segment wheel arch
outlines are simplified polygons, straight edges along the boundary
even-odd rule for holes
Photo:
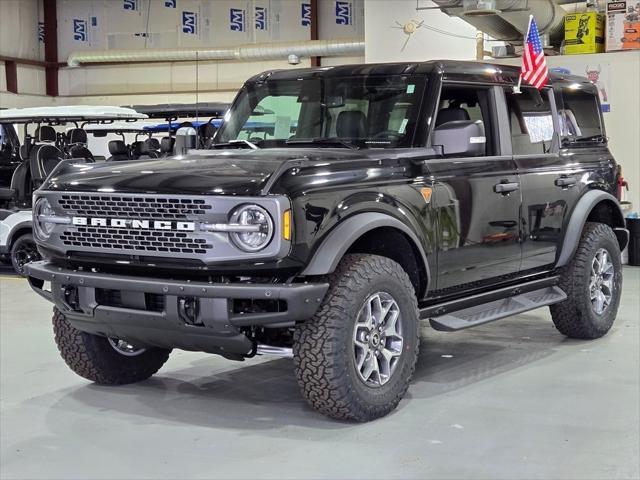
[[[431,280],[427,258],[419,238],[415,232],[403,222],[387,214],[372,212],[367,212],[354,215],[341,223],[327,235],[313,255],[311,260],[301,274],[305,276],[325,275],[333,272],[344,255],[348,253],[371,253],[385,256],[399,263],[405,270],[411,279],[419,299],[425,295]],[[400,243],[386,247],[381,243],[377,243],[371,240],[383,238],[390,240],[390,235],[395,237]],[[410,245],[410,251],[402,247],[402,241],[406,241],[405,246]],[[411,267],[412,257],[416,268]]]
[[[621,250],[625,248],[628,242],[629,235],[625,225],[624,216],[617,200],[614,196],[607,192],[599,190],[591,190],[581,197],[574,208],[566,228],[563,242],[555,267],[561,267],[567,264],[574,255],[579,243],[585,223],[590,221],[607,224],[613,229]]]
[[[13,243],[24,234],[33,234],[32,223],[33,222],[27,221],[20,223],[16,224],[9,233],[7,239],[7,247],[10,252]]]

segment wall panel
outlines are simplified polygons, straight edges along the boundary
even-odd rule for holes
[[[70,53],[77,50],[106,49],[166,48],[210,46],[228,46],[255,42],[293,41],[310,39],[310,0],[58,0],[59,38],[59,61],[65,61]],[[342,38],[364,35],[364,0],[337,1],[333,0],[319,0],[320,38]]]
[[[41,59],[38,31],[39,0],[0,0],[0,55],[31,59]]]

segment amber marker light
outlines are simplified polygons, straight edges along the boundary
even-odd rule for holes
[[[282,231],[283,239],[289,241],[291,240],[291,227],[292,229],[291,220],[291,210],[289,209],[283,212],[283,219],[282,223],[283,227]]]
[[[426,203],[429,204],[432,196],[432,188],[428,188],[424,187],[426,188],[421,188],[420,191],[423,198]]]

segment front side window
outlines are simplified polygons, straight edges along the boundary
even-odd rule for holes
[[[498,154],[498,147],[494,132],[492,117],[492,102],[489,88],[480,86],[454,86],[445,85],[442,90],[434,127],[436,131],[450,126],[455,122],[471,122],[479,125],[482,136],[474,138],[482,139],[482,150],[476,155],[481,156],[490,156]]]
[[[425,78],[421,77],[399,75],[395,76],[361,76],[314,78],[291,80],[270,80],[260,83],[248,84],[243,88],[216,137],[216,143],[224,143],[235,140],[248,140],[262,148],[296,146],[307,143],[334,146],[342,143],[364,148],[378,148],[411,146],[418,118]]]
[[[550,91],[545,89],[541,92],[533,88],[524,88],[517,94],[509,90],[505,91],[510,120],[513,155],[541,154],[548,153],[554,134],[553,116],[549,97]]]

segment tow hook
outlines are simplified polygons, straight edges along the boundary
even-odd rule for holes
[[[180,319],[188,325],[199,326],[205,325],[198,319],[199,309],[199,302],[198,298],[194,297],[178,297],[178,312]]]

